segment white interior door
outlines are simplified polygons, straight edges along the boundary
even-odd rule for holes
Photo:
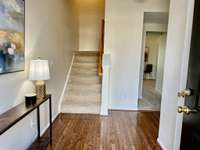
[[[194,4],[195,0],[191,0],[187,2],[187,13],[186,28],[185,43],[183,52],[182,57],[182,64],[181,69],[180,84],[179,91],[186,89],[187,79],[188,70],[188,66],[190,51],[191,38],[192,32],[193,15],[194,11]],[[174,150],[176,150],[180,149],[181,135],[182,130],[183,114],[178,114],[177,112],[176,121],[175,135]],[[185,100],[185,98],[179,98],[177,107],[178,109],[178,106],[184,106]]]
[[[178,98],[177,93],[181,90],[186,88],[188,67],[189,54],[190,50],[190,45],[192,29],[192,25],[194,5],[194,0],[171,0],[170,3],[169,20],[167,41],[165,62],[165,66],[163,86],[163,91],[161,108],[160,123],[158,142],[159,142],[163,149],[170,150],[179,150],[181,137],[183,115],[177,113],[177,108],[184,105],[184,98]]]

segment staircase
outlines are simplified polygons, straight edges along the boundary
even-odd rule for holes
[[[65,97],[63,103],[62,101],[61,109],[62,113],[80,113],[95,114],[99,114],[100,112],[101,86],[101,80],[99,76],[98,75],[98,53],[96,52],[76,52],[68,84],[67,89],[65,93]]]

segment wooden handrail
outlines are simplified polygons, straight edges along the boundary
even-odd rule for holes
[[[101,29],[101,36],[100,34],[101,38],[100,36],[99,52],[99,58],[98,71],[98,75],[101,76],[102,76],[103,70],[102,65],[103,61],[104,47],[104,34],[105,26],[105,22],[106,21],[102,20]]]

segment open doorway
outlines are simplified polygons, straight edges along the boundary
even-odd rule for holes
[[[164,66],[165,54],[167,35],[168,14],[166,13],[155,13],[149,12],[151,13],[144,13],[144,29],[143,40],[141,65],[140,82],[140,92],[139,105],[138,109],[141,110],[156,111],[160,111],[161,100],[162,92],[162,86],[163,80]]]
[[[146,35],[145,50],[144,69],[143,82],[142,99],[140,102],[141,109],[153,110],[158,111],[160,110],[161,99],[162,89],[163,74],[164,68],[165,45],[166,43],[166,33],[164,32],[147,32]]]

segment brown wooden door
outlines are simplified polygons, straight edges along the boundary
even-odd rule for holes
[[[200,150],[200,115],[199,111],[200,101],[200,54],[200,1],[196,0],[195,3],[194,17],[191,44],[190,56],[189,61],[188,78],[187,85],[187,89],[191,89],[192,93],[191,92],[191,96],[187,96],[185,100],[185,106],[186,106],[192,109],[197,110],[197,112],[190,113],[189,115],[184,114],[183,123],[182,133],[181,142],[181,150]]]

